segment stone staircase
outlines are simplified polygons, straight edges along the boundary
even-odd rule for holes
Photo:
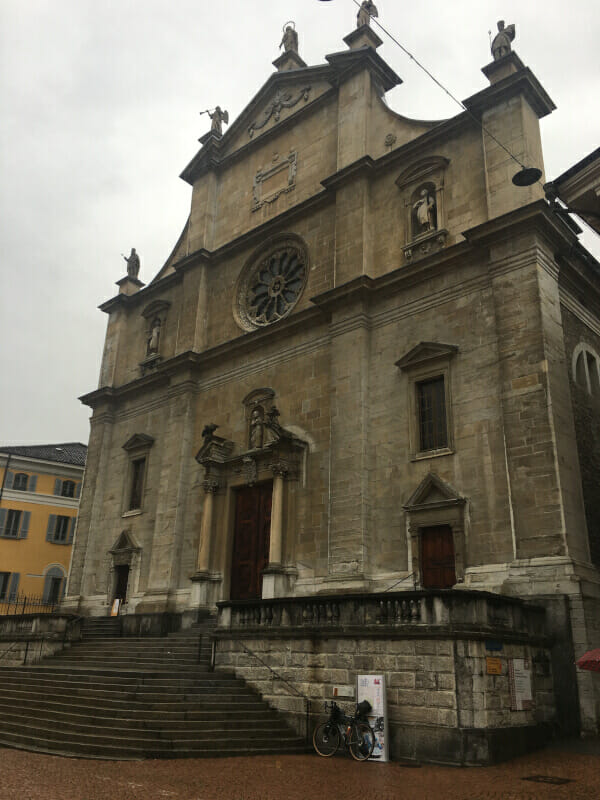
[[[69,756],[122,760],[153,758],[212,757],[219,756],[302,752],[307,746],[261,698],[241,680],[228,673],[210,671],[211,645],[206,625],[165,637],[121,638],[118,619],[86,622],[82,641],[32,666],[0,668],[0,745]]]

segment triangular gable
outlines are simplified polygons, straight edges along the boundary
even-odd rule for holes
[[[432,342],[421,342],[413,348],[395,363],[401,370],[407,370],[420,365],[426,362],[438,359],[448,359],[454,356],[458,350],[458,346]]]
[[[148,449],[154,444],[154,438],[145,434],[138,434],[136,433],[128,439],[126,443],[122,447],[127,451],[138,449]]]
[[[133,535],[130,530],[123,530],[119,535],[109,552],[114,553],[133,550],[139,550],[140,548]]]
[[[404,507],[407,510],[414,510],[423,506],[429,505],[433,506],[462,504],[466,501],[457,493],[455,489],[445,482],[435,474],[430,472],[419,485]]]

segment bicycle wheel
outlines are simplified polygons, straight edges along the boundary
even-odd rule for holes
[[[313,734],[313,744],[315,749],[318,754],[324,757],[329,757],[334,755],[338,748],[340,743],[340,733],[338,727],[330,722],[325,722],[317,727]]]
[[[352,725],[348,747],[353,758],[359,761],[363,761],[369,758],[373,751],[375,740],[374,732],[368,724],[360,722],[356,722]]]

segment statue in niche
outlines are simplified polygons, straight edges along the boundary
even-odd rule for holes
[[[127,276],[131,278],[137,279],[139,274],[140,266],[140,260],[135,248],[131,248],[131,252],[129,258],[123,254],[121,254],[124,259],[127,263]]]
[[[502,20],[497,22],[498,31],[491,44],[491,50],[494,60],[496,61],[502,58],[510,52],[511,52],[511,42],[514,40],[516,32],[514,23],[505,28],[505,22]]]
[[[291,23],[287,23],[283,30],[283,36],[279,48],[283,47],[285,52],[293,52],[298,53],[298,34],[294,27],[291,26],[296,24],[292,22]]]
[[[364,25],[370,25],[370,17],[378,17],[378,10],[374,3],[369,0],[363,0],[363,1],[357,15],[357,28],[358,28]]]
[[[218,136],[222,136],[222,123],[228,124],[229,120],[229,115],[227,110],[223,111],[218,105],[211,114],[210,110],[207,112],[211,120],[211,132]]]
[[[252,411],[250,416],[249,435],[249,449],[259,449],[263,447],[264,435],[264,427],[263,410],[260,406],[256,406]]]
[[[157,317],[153,320],[147,342],[147,356],[158,354],[161,328],[161,321],[159,317]]]
[[[415,236],[437,229],[437,224],[436,203],[434,195],[429,189],[423,188],[420,192],[419,198],[413,205],[413,232]]]
[[[266,420],[265,425],[275,442],[283,439],[292,439],[292,434],[281,426],[278,419],[280,415],[279,410],[274,406],[267,412],[267,422]]]

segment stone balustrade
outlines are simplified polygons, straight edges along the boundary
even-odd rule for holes
[[[513,637],[530,636],[541,637],[545,636],[545,610],[521,600],[484,592],[463,590],[429,591],[317,596],[218,603],[218,619],[217,634],[270,631],[281,633],[286,629],[295,631],[308,629],[342,633],[352,633],[365,628],[372,634],[379,630],[401,629],[408,633],[411,629],[423,636],[424,629],[471,633],[477,631],[493,637],[506,632]]]

